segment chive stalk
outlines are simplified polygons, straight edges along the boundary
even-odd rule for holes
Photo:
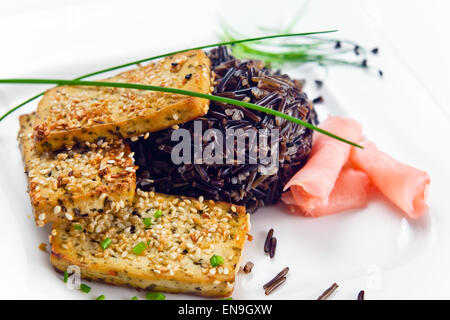
[[[116,66],[104,69],[80,76],[73,80],[81,80],[93,76],[112,71],[134,65],[165,57],[179,53],[186,52],[192,50],[197,50],[221,46],[238,44],[247,42],[258,41],[269,39],[292,37],[307,36],[313,35],[330,33],[337,32],[337,30],[328,30],[324,31],[313,32],[297,33],[287,33],[256,37],[252,38],[240,39],[234,39],[217,43],[211,44],[180,50],[174,51],[167,53],[154,56],[130,62]],[[25,101],[13,108],[8,111],[0,117],[0,122],[6,117],[23,106],[36,99],[42,96],[46,92],[42,92]]]
[[[87,86],[110,87],[145,90],[163,92],[183,95],[201,98],[224,103],[243,107],[275,116],[279,117],[298,124],[310,129],[326,135],[330,137],[362,149],[363,147],[354,142],[347,140],[332,133],[315,126],[307,122],[278,111],[254,104],[242,101],[219,96],[212,95],[176,88],[171,88],[149,85],[130,83],[107,82],[95,81],[67,80],[59,79],[0,79],[0,83],[31,84],[47,84],[66,85]]]

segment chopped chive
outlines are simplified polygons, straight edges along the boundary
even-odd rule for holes
[[[131,300],[139,300],[137,296],[133,296],[132,298],[131,296]]]
[[[66,270],[64,273],[64,278],[63,279],[64,283],[67,283],[69,276],[68,272]]]
[[[170,88],[157,86],[132,83],[104,82],[96,81],[65,80],[59,79],[0,79],[0,83],[18,83],[41,84],[73,85],[86,86],[114,87],[123,88],[145,90],[170,93],[196,97],[243,107],[279,117],[311,129],[348,144],[363,149],[363,147],[353,142],[347,140],[327,131],[315,126],[312,124],[289,115],[266,107],[238,100],[186,90],[175,88]]]
[[[210,258],[210,262],[212,267],[216,267],[224,264],[224,260],[223,257],[222,257],[218,255],[214,255]]]
[[[221,298],[221,300],[233,300],[233,298],[232,297],[229,297],[225,298]]]
[[[147,246],[144,242],[140,242],[132,249],[133,251],[136,255],[140,255],[147,247]]]
[[[143,222],[145,226],[146,227],[150,227],[153,223],[151,218],[143,218]]]
[[[75,224],[74,227],[75,230],[81,231],[82,230],[82,226],[78,224]]]
[[[96,300],[105,300],[105,295],[101,295],[97,297]]]
[[[81,284],[79,289],[81,289],[79,290],[85,293],[89,293],[91,291],[91,287],[89,287],[89,286],[85,284]]]
[[[157,219],[161,217],[163,213],[162,212],[161,210],[157,210],[154,214],[154,218]]]
[[[157,292],[150,292],[146,294],[146,299],[149,300],[165,300],[166,296],[162,294]]]
[[[102,244],[100,244],[103,249],[106,249],[111,245],[112,241],[109,237],[105,238],[101,243]]]

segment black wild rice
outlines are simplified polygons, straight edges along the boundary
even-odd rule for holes
[[[250,261],[246,263],[243,268],[243,272],[247,274],[251,272],[254,266],[254,264]]]
[[[321,80],[315,80],[315,85],[316,83],[317,88],[320,88],[318,89],[322,88],[323,84],[323,81]]]
[[[333,283],[329,288],[322,293],[323,294],[319,296],[317,300],[326,300],[338,287],[337,283]]]
[[[286,281],[286,277],[284,276],[277,279],[277,280],[265,289],[265,294],[268,295],[282,284]]]
[[[275,128],[280,130],[279,151],[279,168],[272,172],[262,172],[261,164],[250,164],[249,147],[256,145],[246,139],[245,164],[201,164],[185,164],[175,165],[171,160],[171,150],[178,142],[171,142],[171,135],[175,128],[152,133],[148,139],[140,139],[130,144],[139,168],[137,172],[137,186],[143,190],[153,190],[164,193],[197,197],[202,196],[207,199],[219,200],[245,206],[248,212],[253,212],[259,207],[276,203],[280,200],[283,187],[287,182],[305,163],[311,151],[312,131],[300,125],[263,113],[236,106],[210,101],[209,113],[195,120],[202,122],[203,131],[210,128],[217,129],[224,133],[226,129],[244,129],[253,128],[258,129]],[[210,51],[211,68],[215,75],[214,90],[212,94],[250,102],[283,112],[311,123],[317,124],[316,115],[312,105],[302,90],[303,82],[291,79],[286,75],[268,69],[259,61],[240,61],[229,55],[227,48],[220,47]],[[194,120],[178,126],[190,131],[193,137]],[[201,140],[203,148],[211,142]],[[190,159],[194,159],[193,151]]]
[[[264,246],[264,251],[265,253],[269,253],[270,252],[271,240],[272,239],[274,230],[272,229],[270,229],[267,235]]]
[[[263,288],[266,289],[272,285],[278,280],[281,278],[286,276],[286,275],[289,271],[289,267],[286,267],[281,271],[271,280],[264,285]]]
[[[366,291],[362,290],[358,293],[357,300],[364,300],[365,292]]]
[[[323,103],[324,101],[323,97],[321,96],[318,97],[313,100],[314,105],[315,104]]]
[[[270,249],[269,254],[270,258],[273,258],[275,254],[277,242],[277,238],[275,237],[274,236],[271,240]]]

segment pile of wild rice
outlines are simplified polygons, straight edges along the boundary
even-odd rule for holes
[[[300,125],[263,113],[236,106],[211,101],[209,112],[198,120],[202,121],[203,130],[211,128],[219,129],[225,135],[225,129],[245,129],[253,127],[257,129],[278,128],[280,133],[279,148],[279,168],[273,172],[264,172],[259,164],[226,164],[226,160],[221,164],[185,164],[175,165],[171,160],[171,150],[178,142],[171,142],[171,134],[176,129],[169,129],[151,134],[147,140],[141,139],[130,144],[135,154],[136,163],[139,167],[137,184],[140,189],[147,190],[152,189],[164,193],[197,197],[202,196],[208,199],[220,200],[246,206],[248,212],[253,212],[259,207],[279,201],[283,187],[290,177],[303,166],[311,150],[312,131]],[[312,123],[316,123],[315,113],[305,94],[302,90],[302,82],[266,68],[258,61],[240,61],[229,55],[226,47],[220,47],[209,52],[212,70],[215,74],[214,95],[246,101],[280,111]],[[194,123],[191,121],[180,126],[190,131],[193,138]],[[210,142],[201,141],[204,147]],[[249,143],[246,138],[246,151]]]

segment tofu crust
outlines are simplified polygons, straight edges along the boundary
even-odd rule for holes
[[[209,105],[209,100],[199,98],[159,92],[121,88],[99,87],[62,86],[48,90],[39,103],[34,128],[34,140],[39,153],[73,146],[77,143],[83,141],[94,142],[100,139],[122,139],[165,129],[177,124],[183,123],[194,119],[207,113]],[[202,50],[196,50],[170,56],[157,62],[121,73],[103,81],[145,84],[168,87],[179,88],[209,94],[211,85],[210,60]]]
[[[249,215],[245,213],[245,208],[222,202],[143,192],[138,190],[133,207],[122,209],[113,215],[106,212],[96,217],[85,218],[77,222],[68,222],[54,226],[50,238],[52,250],[51,262],[56,269],[64,272],[70,264],[79,266],[82,278],[123,286],[129,286],[150,291],[159,291],[175,293],[189,293],[203,296],[218,297],[230,296],[233,290],[235,278],[240,266],[242,253],[250,226]],[[214,255],[220,255],[225,260],[221,266],[211,267],[210,258]],[[140,243],[145,243],[145,250],[137,255],[133,248]],[[105,249],[100,245],[105,238],[111,239],[111,245]],[[160,218],[155,218],[155,210],[161,210],[162,214]],[[148,219],[153,220],[150,227],[143,222]]]
[[[24,167],[28,180],[28,190],[35,219],[37,225],[42,226],[49,222],[61,222],[92,214],[107,208],[115,208],[132,204],[134,197],[136,185],[136,178],[134,160],[130,155],[129,146],[122,141],[100,142],[91,144],[82,149],[77,149],[60,152],[38,154],[32,139],[32,130],[35,117],[35,113],[19,116],[20,128],[18,136],[23,157]]]

